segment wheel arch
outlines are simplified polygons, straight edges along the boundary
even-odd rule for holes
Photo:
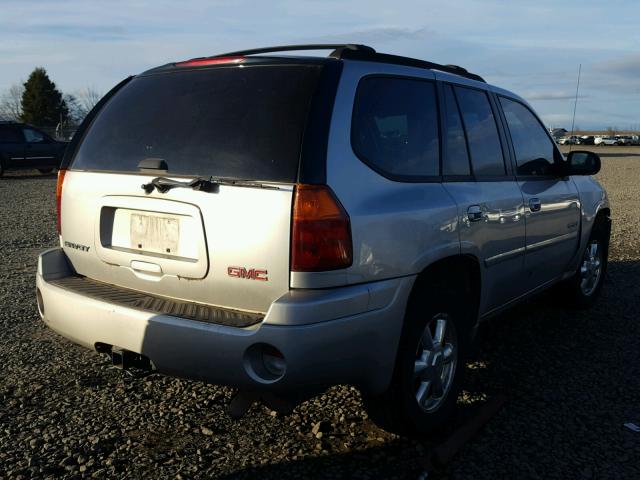
[[[591,230],[598,227],[598,226],[603,225],[607,232],[607,242],[610,236],[611,228],[611,209],[607,206],[599,209],[596,214]]]
[[[605,219],[610,222],[611,211],[609,207],[607,206],[600,206],[602,207],[597,209],[596,216],[594,223],[605,220]]]
[[[469,254],[457,254],[438,259],[424,268],[417,276],[409,296],[409,303],[414,296],[419,295],[424,288],[429,288],[434,286],[460,288],[464,298],[468,299],[472,310],[469,318],[473,320],[471,327],[475,327],[477,323],[482,289],[482,277],[480,263],[477,257]]]
[[[607,229],[608,233],[610,233],[611,225],[611,212],[610,208],[608,204],[603,202],[599,204],[595,211],[595,213],[589,225],[589,229],[583,237],[583,244],[581,250],[586,246],[588,239],[591,235],[594,229],[602,225]]]

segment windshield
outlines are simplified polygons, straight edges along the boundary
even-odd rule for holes
[[[138,172],[140,161],[151,158],[164,160],[168,167],[168,174],[286,182],[296,182],[303,133],[312,97],[315,91],[321,67],[316,65],[254,65],[192,70],[148,75],[135,78],[110,100],[95,119],[82,142],[71,165],[72,169],[126,172]]]

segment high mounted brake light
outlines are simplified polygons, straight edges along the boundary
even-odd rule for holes
[[[175,63],[175,67],[193,67],[214,65],[221,64],[239,64],[245,62],[245,57],[239,56],[230,56],[228,57],[202,58],[194,59],[189,60]]]
[[[295,189],[293,209],[291,257],[291,270],[299,272],[325,271],[346,268],[352,264],[352,241],[349,216],[328,186],[298,184]]]
[[[61,210],[62,192],[63,186],[66,170],[61,168],[58,172],[57,180],[56,193],[56,198],[57,220],[57,231],[60,236],[61,234]]]

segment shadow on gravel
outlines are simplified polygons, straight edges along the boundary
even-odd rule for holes
[[[40,173],[34,173],[30,171],[26,173],[20,172],[8,172],[0,177],[0,182],[9,181],[18,181],[32,179],[46,179],[57,178],[57,172],[55,171],[51,173],[44,174]]]
[[[591,472],[595,475],[617,472],[624,476],[637,468],[624,463],[634,456],[622,425],[624,421],[639,420],[640,377],[640,324],[637,320],[640,309],[640,261],[611,261],[607,281],[598,302],[589,310],[567,310],[551,291],[486,322],[479,332],[476,357],[467,367],[466,390],[459,400],[460,411],[456,424],[461,424],[488,399],[503,393],[509,397],[508,403],[461,452],[451,464],[432,471],[429,478],[456,476],[473,477],[484,470],[488,454],[492,459],[492,471],[496,470],[495,459],[501,459],[503,473],[517,475],[524,466],[529,474],[541,475],[554,474],[566,478]],[[397,437],[384,443],[373,438],[358,451],[339,453],[341,438],[328,432],[323,439],[323,449],[330,453],[259,467],[252,467],[225,477],[229,479],[262,478],[377,478],[416,478],[424,472],[424,457],[435,444],[427,442],[417,442]]]
[[[383,446],[370,448],[357,452],[311,458],[258,468],[251,468],[241,472],[222,477],[227,480],[262,479],[307,479],[311,480],[340,479],[379,479],[396,478],[417,479],[425,470],[420,465],[417,460],[418,453],[412,443],[404,440],[392,440]]]
[[[625,153],[607,152],[599,153],[597,149],[594,149],[593,152],[598,154],[601,158],[614,157],[640,157],[640,152],[638,153]]]

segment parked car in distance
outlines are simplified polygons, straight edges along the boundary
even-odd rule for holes
[[[593,136],[586,135],[582,136],[579,136],[576,143],[579,145],[594,145],[594,143],[595,137]]]
[[[59,167],[65,150],[68,143],[55,140],[45,133],[38,129],[29,125],[15,122],[0,122],[0,177],[8,170],[25,170],[38,169],[42,174],[50,173]]]
[[[565,160],[532,107],[520,96],[488,83],[463,68],[385,54],[363,45],[300,45],[238,52],[171,63],[125,80],[104,97],[75,135],[58,176],[57,199],[60,246],[40,254],[36,279],[37,308],[46,325],[78,344],[108,355],[115,366],[142,369],[236,387],[239,393],[230,403],[230,413],[239,417],[257,398],[281,413],[334,384],[358,386],[370,417],[383,428],[407,436],[423,436],[451,422],[477,327],[485,320],[553,285],[566,305],[584,308],[594,303],[605,278],[610,229],[610,212],[606,192],[592,176],[600,170],[600,158],[593,152],[571,151]],[[330,57],[281,55],[282,51],[332,49]]]
[[[594,141],[594,145],[599,146],[603,146],[618,145],[618,141],[616,137],[610,136],[602,136],[598,137],[595,137]]]
[[[630,145],[634,142],[631,136],[617,135],[619,136],[615,136],[617,145]]]
[[[563,137],[559,139],[558,143],[562,145],[574,145],[579,143],[579,137],[575,136],[570,136],[568,137]]]

